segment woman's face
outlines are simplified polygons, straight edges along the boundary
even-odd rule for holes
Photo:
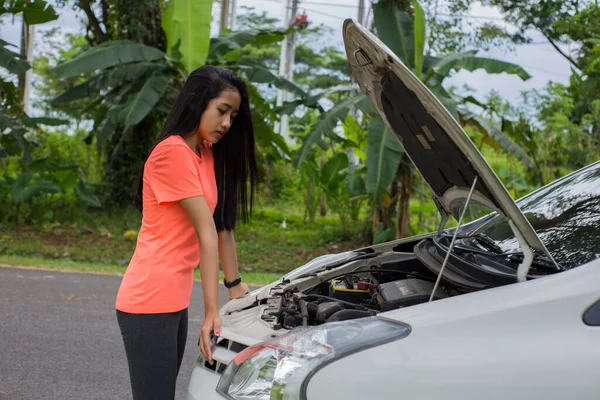
[[[241,101],[241,97],[239,93],[236,89],[228,89],[223,92],[217,97],[210,101],[206,109],[201,118],[199,129],[199,134],[202,139],[212,144],[216,144],[220,138],[224,136],[232,125],[234,119],[239,111]]]

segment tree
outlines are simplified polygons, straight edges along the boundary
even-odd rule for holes
[[[513,23],[518,28],[522,35],[525,35],[527,30],[531,29],[535,29],[544,35],[556,50],[575,67],[580,69],[578,62],[572,57],[561,49],[558,44],[565,39],[565,30],[574,16],[580,13],[580,11],[587,7],[598,8],[597,3],[593,0],[573,0],[569,1],[559,0],[538,1],[526,0],[484,0],[482,4],[499,7],[505,14],[506,21]]]
[[[134,2],[123,0],[76,0],[73,5],[86,13],[86,39],[92,50],[111,45],[119,41],[142,44],[165,53],[177,52],[184,47],[182,64],[187,68],[204,63],[208,50],[212,0],[189,1],[185,0],[172,0],[167,2],[165,11],[169,16],[163,20],[162,15],[166,3],[162,0],[154,0],[143,2]],[[100,99],[105,93],[103,88],[92,89],[79,85],[78,90],[90,90],[90,96],[79,96],[93,105],[85,110],[92,114],[94,121],[94,133],[102,130],[101,144],[106,156],[105,181],[110,183],[104,196],[107,204],[117,206],[130,203],[141,166],[153,141],[161,127],[166,114],[164,107],[151,110],[135,123],[122,126],[113,123],[115,109],[110,108],[110,102]],[[131,91],[143,90],[145,86],[138,81],[138,86],[132,84],[120,93],[114,91],[108,95],[113,101],[131,97]],[[76,72],[67,76],[58,76],[64,80],[80,83],[96,73],[95,68],[80,73]],[[153,84],[163,84],[163,90],[174,82],[159,79],[158,72],[154,69]],[[52,104],[58,108],[69,108],[63,97],[58,96],[57,101]],[[167,43],[163,26],[171,32],[171,42]],[[123,63],[127,61],[127,54],[121,53]],[[147,73],[141,79],[149,79],[148,71],[137,71]],[[93,139],[93,134],[88,137],[88,143]],[[194,29],[182,29],[192,25]],[[151,90],[146,85],[146,91]]]
[[[515,45],[526,43],[530,40],[521,31],[513,32],[509,31],[504,25],[496,24],[491,21],[479,20],[475,17],[468,15],[473,1],[455,0],[441,1],[437,0],[428,2],[421,2],[427,22],[427,49],[428,55],[443,54],[461,52],[471,48],[476,48],[486,51],[492,48],[503,47],[509,49],[513,49]],[[403,11],[411,13],[411,3],[407,1]]]
[[[557,0],[543,1],[485,0],[483,4],[497,6],[504,12],[507,20],[517,26],[523,34],[529,29],[534,29],[541,33],[556,50],[561,55],[572,64],[572,76],[567,91],[574,102],[574,106],[570,116],[572,122],[576,124],[584,124],[584,117],[595,114],[595,102],[599,99],[600,87],[600,71],[596,70],[597,48],[594,40],[600,37],[600,9],[596,0],[581,0],[563,1]],[[600,125],[596,125],[589,132],[600,149]],[[574,44],[575,51],[568,53],[560,47],[561,43]]]
[[[482,69],[490,73],[507,73],[516,75],[523,79],[529,79],[530,75],[520,66],[494,59],[478,57],[476,51],[466,51],[441,55],[428,55],[426,45],[426,23],[424,13],[417,1],[380,0],[374,7],[375,27],[379,37],[430,89],[458,121],[477,120],[477,116],[471,114],[465,115],[465,110],[459,106],[463,101],[447,91],[443,85],[445,80],[455,71],[464,70],[471,71]],[[368,152],[366,162],[367,175],[366,186],[368,192],[372,197],[374,207],[381,202],[394,182],[396,181],[391,198],[396,200],[386,200],[388,208],[397,201],[399,217],[395,231],[397,236],[401,237],[408,234],[408,209],[412,187],[412,167],[392,133],[387,128],[379,116],[374,116],[370,122]],[[344,120],[352,106],[357,105],[365,112],[373,112],[372,106],[365,94],[347,98],[321,115],[311,131],[305,137],[302,146],[294,157],[295,166],[301,165],[315,144],[322,144],[324,136],[335,141],[341,141],[334,129],[338,122]],[[488,140],[497,143],[501,146],[509,142],[507,136],[500,133],[495,136],[488,134]],[[390,223],[393,213],[386,211],[384,228],[391,229]],[[378,223],[381,217],[374,213],[374,228]]]
[[[31,119],[23,110],[19,90],[13,82],[31,68],[28,62],[12,50],[7,42],[0,40],[1,65],[4,73],[0,81],[0,165],[2,169],[0,184],[0,193],[3,199],[9,198],[4,219],[9,218],[13,214],[17,216],[21,213],[21,206],[31,202],[40,197],[69,190],[73,190],[82,202],[94,206],[98,205],[98,199],[87,189],[84,176],[78,172],[78,166],[74,164],[60,164],[47,162],[46,158],[32,159],[32,149],[36,147],[35,134],[41,129],[39,125],[59,126],[67,121],[44,117]],[[54,8],[43,1],[31,2],[14,0],[0,4],[0,14],[20,14],[28,25],[42,24],[57,18]],[[7,169],[6,159],[20,157],[17,175]],[[65,171],[75,177],[72,181],[60,181],[61,173]],[[11,211],[8,206],[11,202],[15,206]]]
[[[197,37],[197,20],[205,21],[206,10],[198,6],[209,7],[208,2],[195,2],[192,14],[186,12],[185,1],[176,0],[169,3],[164,15],[162,24],[165,30],[167,51],[131,40],[112,40],[93,47],[74,58],[53,68],[53,72],[63,79],[91,73],[91,78],[70,89],[54,99],[53,104],[65,104],[81,99],[91,98],[103,112],[96,121],[92,134],[98,146],[103,147],[109,157],[106,180],[114,186],[109,196],[122,205],[132,198],[134,183],[141,165],[165,115],[168,111],[188,73],[205,62],[234,69],[250,82],[282,87],[301,96],[305,94],[302,89],[290,82],[275,75],[270,69],[254,63],[243,63],[241,49],[248,45],[265,46],[282,41],[285,31],[251,30],[226,33],[217,38]],[[255,112],[257,139],[260,145],[285,148],[285,144],[272,131],[265,122],[272,110],[254,86],[250,85],[250,91]],[[191,31],[187,26],[195,26]]]
[[[68,119],[75,122],[75,130],[85,121],[89,121],[95,118],[92,99],[82,100],[76,103],[52,104],[52,100],[70,88],[84,82],[91,75],[85,74],[65,79],[58,78],[51,70],[55,66],[72,58],[90,47],[83,34],[72,34],[62,35],[59,28],[52,28],[41,33],[43,42],[49,47],[33,60],[33,68],[34,74],[33,83],[38,99],[33,103],[36,108],[43,111],[45,115],[63,119]]]

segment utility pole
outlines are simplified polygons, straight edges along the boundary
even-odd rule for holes
[[[230,13],[229,29],[234,30],[236,29],[237,7],[237,0],[231,0],[230,9],[231,7]]]
[[[358,22],[362,25],[366,24],[365,23],[365,0],[359,0],[358,13]]]
[[[286,69],[285,71],[286,64],[287,37],[282,41],[281,47],[279,65],[279,76],[286,76]],[[284,11],[284,15],[283,19],[286,30],[289,26],[290,22],[290,0],[286,0]],[[276,106],[279,107],[283,104],[285,92],[278,88],[277,95]],[[275,123],[275,132],[282,133],[281,128],[281,124],[279,121]],[[281,118],[285,117],[282,114]]]
[[[357,19],[359,24],[364,25],[365,23],[365,0],[359,0],[358,12]],[[359,165],[360,160],[352,148],[347,148],[346,152],[350,165]],[[360,122],[360,113],[357,106],[355,104],[350,110],[350,114],[358,121]],[[356,91],[352,91],[349,96],[358,96],[360,92]]]
[[[221,0],[221,6],[220,27],[220,32],[228,28],[229,24],[228,23],[230,18],[229,13],[229,0]]]
[[[291,81],[293,78],[293,69],[296,44],[296,32],[294,31],[287,35],[286,39],[282,43],[280,58],[280,64],[279,75]],[[285,16],[286,25],[286,29],[289,28],[292,22],[297,15],[298,6],[299,0],[287,0]],[[289,134],[289,119],[288,115],[281,115],[280,122],[276,124],[275,128],[278,133],[283,136],[287,143],[292,143],[293,141]],[[278,89],[277,106],[281,106],[285,102],[291,100],[291,97],[289,93]]]
[[[34,28],[33,26],[28,25],[23,16],[21,38],[20,54],[23,59],[26,59],[29,64],[32,65]],[[21,98],[21,107],[25,113],[29,113],[29,96],[31,84],[32,67],[18,78],[18,85]]]

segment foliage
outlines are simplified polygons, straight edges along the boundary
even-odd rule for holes
[[[122,41],[111,41],[82,54],[65,66],[59,66],[54,72],[63,76],[69,76],[73,73],[86,71],[94,68],[93,57],[100,56],[104,58],[104,66],[111,68],[100,72],[82,84],[75,87],[56,98],[55,102],[69,102],[90,96],[95,96],[108,104],[108,109],[104,117],[97,125],[96,132],[99,146],[103,144],[116,127],[136,125],[153,110],[165,110],[177,93],[176,86],[181,84],[181,77],[186,75],[180,63],[169,58],[157,49],[137,43]],[[244,46],[255,40],[259,43],[273,40],[270,36],[280,37],[280,33],[262,32],[246,32],[246,37],[237,41],[231,40],[231,34],[226,34],[211,42],[209,63],[216,64],[220,56],[229,57],[228,63],[236,62],[234,56],[229,55],[238,47]],[[278,77],[267,69],[258,66],[238,65],[237,69],[251,81],[295,89],[299,93],[304,93],[301,89],[285,79]],[[124,61],[120,55],[125,53],[130,54]],[[102,96],[103,91],[108,91],[107,96]]]
[[[18,156],[8,157],[2,160],[4,171],[0,175],[0,200],[5,206],[1,221],[50,221],[59,216],[63,218],[75,209],[101,206],[100,200],[90,187],[89,178],[96,179],[101,175],[101,161],[88,145],[83,143],[84,131],[72,137],[63,131],[40,131],[34,133],[36,146],[31,153],[31,162],[26,166]]]
[[[374,118],[369,129],[368,142],[367,165],[367,177],[366,188],[368,192],[373,194],[375,199],[381,199],[391,186],[396,174],[400,161],[403,150],[395,135],[389,130],[381,118]]]
[[[103,210],[91,210],[84,212],[76,209],[62,219],[40,220],[28,225],[12,223],[3,225],[3,233],[0,237],[0,260],[4,260],[8,256],[31,256],[51,261],[58,260],[72,261],[78,265],[92,263],[101,269],[110,265],[119,265],[124,269],[133,253],[135,242],[125,234],[131,230],[139,231],[141,221],[136,210],[130,209],[109,213]],[[360,237],[345,241],[341,240],[338,220],[334,218],[322,218],[309,225],[303,223],[302,215],[294,212],[285,212],[275,207],[257,207],[250,222],[236,228],[236,241],[238,249],[240,271],[244,274],[252,272],[266,272],[282,274],[302,265],[311,259],[327,253],[350,250],[361,246]],[[287,228],[280,227],[285,217]]]
[[[7,14],[15,15],[19,14],[23,16],[24,21],[29,25],[37,25],[56,20],[58,16],[54,8],[47,2],[43,0],[35,0],[31,1],[23,0],[3,0],[0,4],[0,15]]]
[[[540,121],[539,125],[532,125],[532,136],[536,146],[531,146],[531,150],[538,161],[537,166],[540,182],[535,183],[545,184],[576,169],[580,168],[596,160],[598,156],[600,145],[597,128],[600,124],[599,101],[592,102],[592,111],[584,115],[579,124],[574,117],[576,106],[574,99],[570,95],[566,86],[559,84],[549,84],[546,90],[541,93],[534,92],[529,100],[535,108]]]
[[[468,51],[432,56],[428,54],[426,35],[427,29],[424,13],[418,1],[412,1],[409,8],[406,2],[390,1],[381,1],[374,6],[375,28],[381,40],[426,84],[457,120],[461,120],[460,115],[467,112],[459,108],[460,100],[446,90],[443,85],[445,80],[455,71],[464,70],[471,71],[482,69],[490,73],[505,73],[514,74],[524,79],[529,79],[530,75],[520,66],[501,61],[477,56],[477,51]],[[408,212],[410,191],[412,186],[412,169],[407,159],[402,163],[403,152],[396,139],[388,130],[380,116],[376,115],[365,119],[370,122],[367,156],[365,162],[367,172],[365,188],[372,197],[373,213],[373,236],[377,236],[378,221],[383,221],[385,231],[390,230],[391,219],[394,214],[399,216]],[[335,130],[339,122],[343,122],[353,106],[358,106],[367,116],[374,110],[365,95],[356,95],[350,91],[351,95],[338,102],[326,112],[321,114],[312,128],[304,137],[301,147],[294,157],[294,164],[301,167],[317,143],[323,150],[327,150],[326,141],[330,139],[346,148],[355,149],[356,145],[337,134]],[[490,131],[480,122],[478,126],[488,142],[518,150],[518,146],[499,130]],[[408,232],[408,218],[398,219],[395,234],[402,235]],[[526,157],[524,151],[516,151],[515,154]],[[307,207],[312,206],[315,202],[307,202]],[[307,179],[313,179],[307,175]]]
[[[407,161],[401,147],[370,104],[351,81],[345,55],[330,44],[328,28],[313,25],[298,32],[293,83],[278,76],[281,40],[290,32],[279,29],[280,21],[249,9],[238,15],[238,32],[225,31],[210,39],[206,32],[210,13],[180,13],[186,6],[207,7],[208,1],[153,0],[142,4],[125,0],[74,1],[70,3],[85,14],[86,35],[58,37],[53,31],[45,35],[51,48],[34,61],[35,87],[41,98],[35,105],[48,117],[67,118],[75,122],[69,131],[42,129],[42,123],[52,125],[58,121],[30,118],[22,113],[13,77],[30,67],[4,42],[0,43],[1,67],[11,77],[0,82],[0,156],[0,199],[4,205],[2,219],[35,222],[43,233],[68,231],[66,220],[78,224],[75,235],[88,235],[100,244],[97,250],[127,259],[133,243],[114,239],[139,224],[139,215],[127,216],[127,223],[92,210],[98,205],[92,191],[127,201],[141,163],[186,75],[196,66],[207,63],[233,69],[248,81],[257,137],[261,176],[258,212],[250,225],[240,228],[240,242],[249,267],[283,272],[320,253],[335,250],[324,242],[345,239],[374,242],[435,230],[439,219],[428,187]],[[374,32],[433,92],[461,124],[514,197],[520,197],[535,188],[599,158],[600,150],[600,12],[592,1],[483,0],[485,4],[498,6],[518,29],[507,28],[505,23],[476,21],[466,15],[474,2],[463,0],[418,3],[411,0],[381,0],[374,5]],[[569,85],[549,84],[545,90],[527,92],[522,105],[513,105],[493,94],[481,100],[478,95],[459,97],[446,83],[459,70],[513,74],[527,80],[530,76],[522,67],[478,56],[493,46],[509,48],[531,42],[530,28],[540,31],[574,65]],[[298,148],[290,145],[272,129],[281,114],[289,114],[292,137],[300,139]],[[274,101],[277,87],[294,92],[295,99],[277,108]],[[93,259],[90,253],[60,247],[56,252]],[[571,43],[576,51],[566,53],[560,43]],[[119,182],[119,191],[100,182]],[[30,4],[23,1],[4,1],[3,12],[8,4]],[[338,216],[334,219],[322,217],[327,209]],[[81,220],[84,209],[91,213],[85,224]],[[103,237],[102,229],[113,231],[113,238]],[[279,227],[285,217],[289,230]],[[280,242],[292,244],[282,251]],[[306,247],[320,249],[302,253]],[[60,77],[51,72],[56,65]],[[260,235],[260,244],[251,235]]]
[[[77,102],[69,103],[60,102],[54,103],[50,101],[70,88],[82,83],[88,78],[90,74],[83,74],[68,78],[60,78],[50,71],[55,66],[65,60],[73,59],[77,54],[89,49],[89,45],[83,35],[70,34],[62,35],[58,28],[41,31],[42,39],[48,48],[33,60],[33,70],[34,74],[33,83],[37,95],[34,104],[35,108],[42,110],[46,115],[58,118],[67,118],[73,122],[76,128],[87,120],[93,120],[95,115],[90,108],[93,104],[92,99],[81,99]]]
[[[300,194],[300,189],[303,183],[301,179],[300,172],[290,164],[288,160],[281,159],[274,160],[270,167],[271,174],[269,178],[269,182],[263,181],[262,184],[264,184],[262,191],[263,199],[266,204],[277,204],[284,208],[293,207],[298,201]],[[266,161],[260,164],[265,165]],[[265,176],[264,172],[262,175]]]
[[[31,118],[22,110],[19,92],[10,77],[8,81],[3,78],[0,82],[2,93],[0,100],[0,164],[2,168],[0,175],[0,200],[4,203],[2,221],[15,220],[29,220],[39,212],[43,212],[46,218],[51,217],[52,210],[48,208],[49,203],[56,193],[74,193],[73,198],[91,206],[100,206],[99,200],[89,189],[86,183],[87,178],[73,160],[51,160],[52,152],[46,148],[44,154],[40,154],[40,139],[45,138],[40,125],[55,126],[63,125],[66,121],[47,117]],[[55,10],[44,1],[30,2],[13,1],[3,4],[0,13],[22,13],[24,20],[31,24],[40,24],[57,18]],[[20,75],[32,67],[17,54],[7,48],[8,44],[1,40],[2,66],[9,74]]]
[[[93,72],[90,78],[66,91],[54,99],[55,104],[71,103],[81,99],[91,99],[99,114],[92,132],[98,146],[103,147],[107,143],[113,142],[112,152],[136,145],[136,153],[145,157],[151,142],[152,134],[156,134],[158,115],[164,117],[177,94],[187,74],[184,63],[189,61],[185,56],[186,49],[171,50],[172,58],[157,48],[126,40],[115,40],[102,43],[55,67],[53,72],[64,78],[85,73]],[[211,40],[206,62],[232,68],[252,82],[283,87],[303,95],[303,90],[290,82],[277,76],[268,69],[259,65],[240,63],[239,50],[248,45],[269,45],[283,39],[282,31],[253,30],[229,32]],[[255,113],[257,140],[266,148],[277,148],[285,150],[285,146],[263,122],[269,118],[270,109],[258,92],[251,87],[251,100]],[[113,163],[121,163],[122,159],[111,153],[107,169],[114,171],[119,177],[109,174],[110,182],[116,184],[123,181],[134,183],[139,167],[125,176],[122,168],[116,168]],[[186,34],[176,26],[167,32],[167,43],[179,43],[180,36]],[[122,187],[119,198],[125,201],[133,195],[130,184]],[[147,140],[136,140],[134,134],[140,127],[140,122],[144,124]],[[117,132],[123,132],[116,142],[110,137]]]
[[[209,51],[210,39],[210,28],[211,20],[212,0],[171,0],[167,4],[162,21],[162,25],[167,38],[167,52],[170,56],[181,55],[183,65],[188,74],[205,63]]]

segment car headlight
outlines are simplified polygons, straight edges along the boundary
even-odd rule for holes
[[[375,317],[368,317],[357,320],[337,322],[319,326],[298,328],[285,335],[270,339],[260,344],[248,348],[238,354],[224,371],[216,390],[226,397],[236,400],[285,400],[302,398],[311,375],[334,360],[355,352],[405,337],[410,333],[410,327],[404,324],[385,321]]]

